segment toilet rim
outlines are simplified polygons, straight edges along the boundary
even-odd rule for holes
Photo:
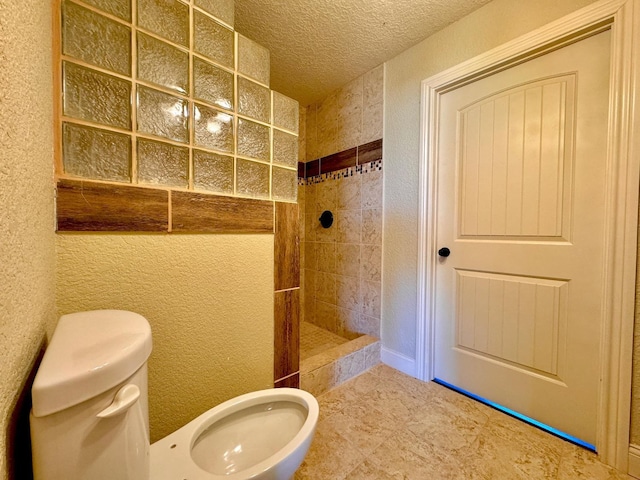
[[[242,478],[249,479],[258,474],[266,471],[286,458],[302,445],[307,437],[310,437],[315,429],[319,415],[319,407],[317,401],[313,395],[306,391],[293,388],[273,388],[245,394],[232,398],[205,412],[172,434],[157,442],[157,444],[170,444],[175,445],[176,454],[187,460],[183,473],[190,474],[197,474],[197,478],[206,478],[210,479],[223,478],[230,480]],[[307,416],[299,431],[282,449],[258,463],[248,468],[230,475],[220,475],[204,470],[197,465],[191,456],[191,450],[198,439],[211,425],[220,420],[239,411],[253,406],[281,401],[297,403],[305,408],[307,412]]]

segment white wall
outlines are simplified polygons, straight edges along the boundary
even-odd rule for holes
[[[395,357],[405,370],[411,370],[416,348],[417,276],[418,189],[420,121],[420,85],[422,80],[568,14],[593,2],[593,0],[495,0],[404,52],[386,63],[385,91],[384,148],[385,175],[384,184],[383,290],[382,297],[382,340],[387,356]]]

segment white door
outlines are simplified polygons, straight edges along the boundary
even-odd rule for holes
[[[603,319],[604,208],[610,63],[610,33],[606,31],[442,94],[438,116],[437,201],[437,248],[449,247],[451,256],[440,258],[436,270],[435,377],[589,442],[595,445],[600,374],[600,344]]]

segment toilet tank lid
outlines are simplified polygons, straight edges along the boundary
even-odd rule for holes
[[[118,310],[96,310],[65,315],[61,317],[37,372],[32,388],[32,414],[38,418],[55,413],[85,401],[121,383],[137,371],[147,360],[152,349],[151,332],[149,324],[145,318],[136,313]]]

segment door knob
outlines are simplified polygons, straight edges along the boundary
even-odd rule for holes
[[[442,257],[448,257],[450,254],[451,253],[449,248],[445,247],[438,249],[438,255]]]

